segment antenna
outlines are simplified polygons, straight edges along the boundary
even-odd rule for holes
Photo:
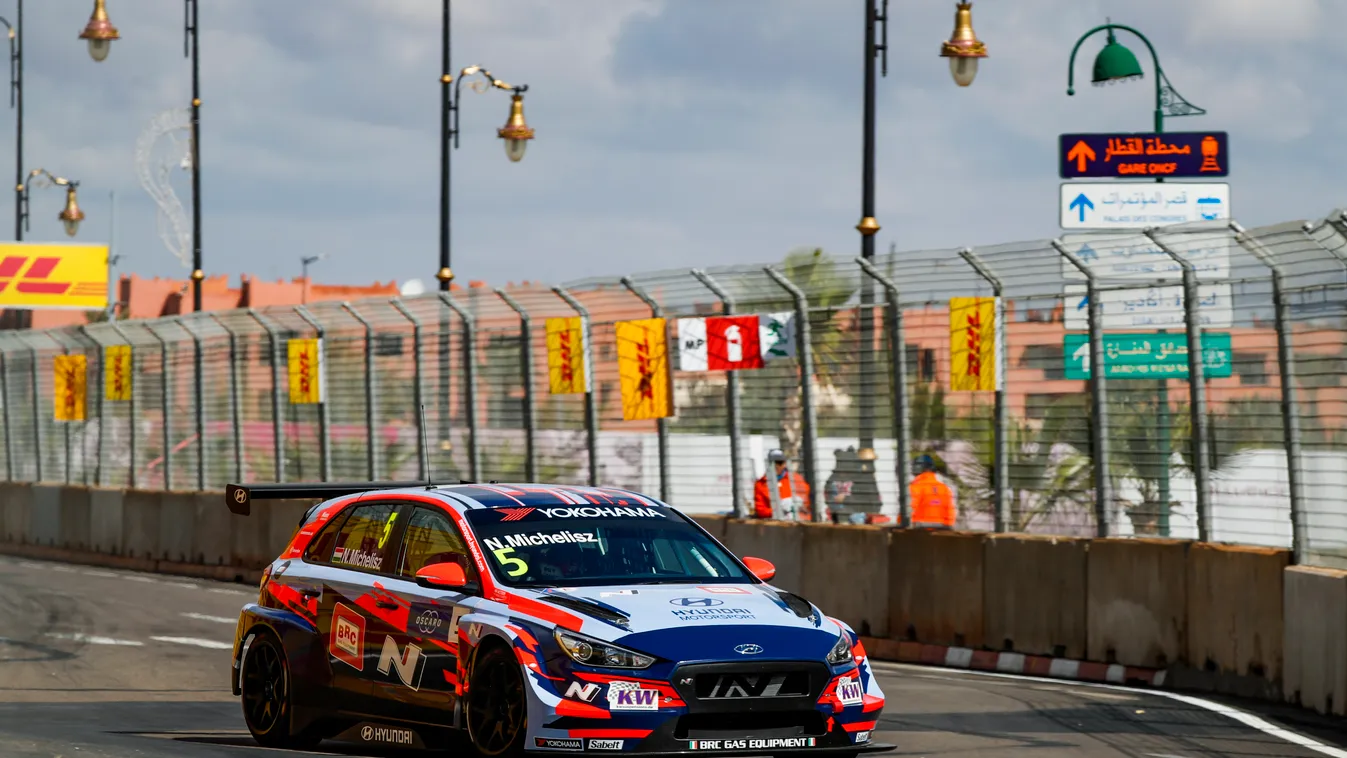
[[[429,462],[428,449],[428,442],[425,409],[424,403],[419,404],[420,424],[420,433],[421,463],[426,482],[426,489],[432,489],[433,487]]]

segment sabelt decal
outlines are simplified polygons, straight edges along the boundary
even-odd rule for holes
[[[619,751],[623,749],[624,741],[619,739],[615,740],[611,739],[590,739],[587,744],[589,750],[606,750]]]
[[[418,646],[409,643],[405,651],[399,650],[398,646],[391,636],[385,636],[377,667],[379,673],[387,675],[395,668],[398,677],[404,685],[414,690],[419,690],[420,682],[424,667],[425,660],[421,650]]]
[[[591,682],[583,684],[572,681],[565,693],[565,697],[579,700],[588,703],[594,700],[601,688],[599,684]]]
[[[746,739],[694,740],[688,742],[688,749],[696,751],[750,750],[771,750],[815,747],[817,738],[809,737],[797,737],[795,738]]]
[[[489,550],[496,551],[501,550],[507,547],[524,547],[576,543],[593,543],[598,542],[597,534],[590,532],[576,532],[565,530],[554,532],[537,532],[529,534],[509,534],[497,537],[483,539],[483,543]]]
[[[855,733],[853,736],[853,743],[862,743],[869,742],[871,738],[871,731],[861,731]]]
[[[658,711],[660,694],[659,690],[642,688],[638,683],[632,682],[615,681],[608,685],[607,699],[610,711]]]
[[[836,690],[839,701],[845,706],[850,706],[861,705],[863,701],[863,692],[858,678],[845,678],[839,680],[837,686]]]
[[[359,612],[341,603],[336,603],[334,607],[329,648],[333,657],[359,671],[363,671],[363,651],[365,627],[365,619]]]
[[[535,746],[539,748],[557,750],[580,751],[584,751],[584,740],[576,738],[553,738],[535,737]]]

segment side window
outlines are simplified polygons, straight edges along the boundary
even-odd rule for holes
[[[303,556],[303,560],[309,563],[325,564],[329,562],[340,530],[349,515],[350,510],[338,514],[312,539]]]
[[[396,554],[396,544],[391,539],[396,530],[399,508],[399,504],[389,502],[354,507],[340,530],[331,555],[331,564],[379,572],[387,572],[391,567],[389,556]]]
[[[457,528],[445,514],[418,506],[412,513],[407,526],[399,574],[410,579],[423,567],[437,563],[455,562],[463,567],[469,580],[477,580],[476,571],[470,560],[463,540]]]

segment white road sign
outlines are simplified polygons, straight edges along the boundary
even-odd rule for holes
[[[1112,183],[1062,183],[1059,190],[1060,224],[1063,229],[1140,229],[1199,221],[1223,220],[1230,218],[1230,188],[1226,183],[1157,183],[1116,182]]]
[[[1185,314],[1183,302],[1183,289],[1181,284],[1113,290],[1103,290],[1100,294],[1104,317],[1103,330],[1138,330],[1181,329],[1185,328]],[[1198,311],[1204,329],[1229,329],[1233,324],[1232,289],[1229,283],[1198,284],[1199,300]],[[1083,331],[1088,329],[1088,302],[1086,286],[1069,284],[1065,288],[1065,328],[1069,331]]]
[[[1096,234],[1064,234],[1061,238],[1064,247],[1078,255],[1101,281],[1139,279],[1151,281],[1168,280],[1178,283],[1182,277],[1182,267],[1144,234],[1128,233]],[[1230,278],[1232,241],[1216,235],[1197,235],[1198,245],[1188,240],[1176,248],[1181,257],[1194,263],[1199,281],[1224,281]],[[1083,281],[1085,277],[1070,261],[1062,257],[1062,272],[1065,279]]]

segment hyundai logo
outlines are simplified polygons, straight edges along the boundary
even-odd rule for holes
[[[712,598],[705,598],[686,597],[669,600],[671,604],[687,607],[711,607],[723,605],[723,601]]]
[[[741,644],[734,648],[734,652],[744,655],[754,655],[763,652],[763,648],[756,644]]]

